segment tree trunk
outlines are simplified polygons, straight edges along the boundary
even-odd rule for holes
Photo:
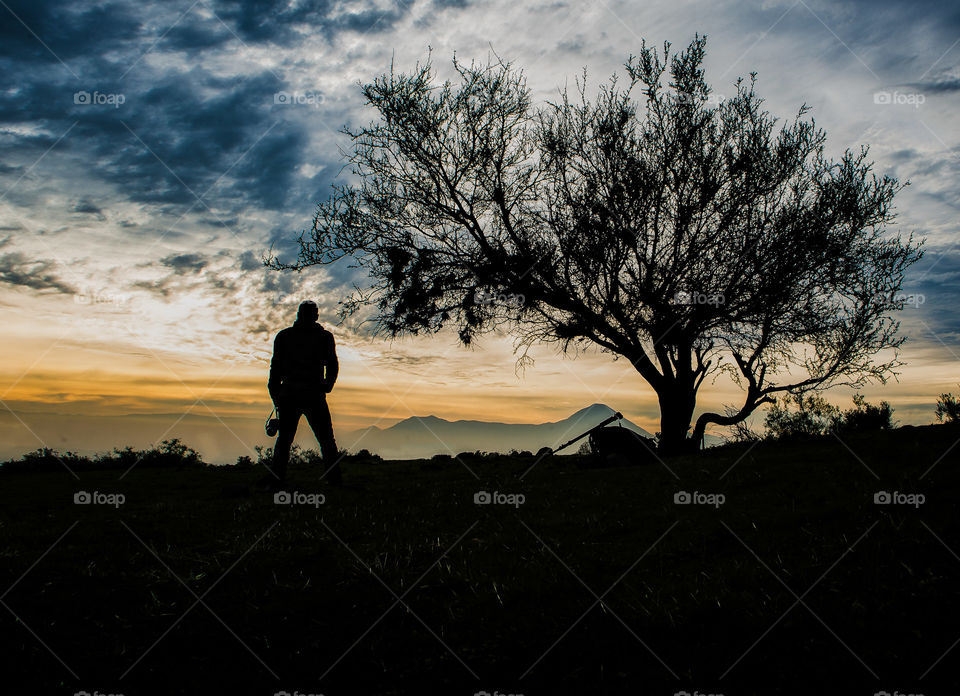
[[[686,453],[695,448],[692,443],[687,437],[695,407],[696,394],[692,385],[686,386],[673,381],[658,395],[661,418],[659,448],[662,453],[669,455]]]
[[[761,405],[767,403],[774,403],[774,399],[769,396],[760,396],[761,392],[757,389],[751,388],[748,392],[744,405],[737,414],[725,415],[709,412],[701,414],[696,423],[691,439],[695,448],[700,449],[705,433],[705,429],[708,424],[713,423],[723,426],[734,425],[743,421]]]

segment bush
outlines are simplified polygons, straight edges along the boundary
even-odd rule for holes
[[[763,435],[753,430],[748,423],[746,419],[730,426],[728,432],[724,438],[724,444],[754,443],[763,439]],[[732,417],[739,411],[738,407],[728,407],[725,407],[725,415]]]
[[[960,400],[952,395],[952,393],[945,393],[940,395],[936,407],[936,414],[937,420],[941,422],[956,423],[960,422]]]
[[[162,441],[159,447],[152,448],[143,452],[139,465],[147,467],[168,467],[172,466],[183,467],[199,467],[205,465],[197,451],[184,444],[177,438]]]
[[[63,453],[51,448],[41,448],[23,455],[20,459],[4,462],[0,468],[5,471],[47,471],[64,469],[64,465],[75,471],[114,469],[129,469],[135,465],[139,467],[202,467],[206,465],[197,451],[185,445],[178,439],[170,439],[162,442],[159,446],[144,450],[137,450],[129,446],[122,449],[116,448],[111,452],[87,456],[82,456],[70,451]]]
[[[44,447],[25,454],[18,460],[11,460],[3,463],[2,470],[10,472],[15,471],[47,471],[66,470],[65,466],[73,470],[90,468],[90,460],[70,451],[62,453],[54,449]]]
[[[748,425],[746,421],[742,421],[731,426],[729,431],[724,440],[725,444],[753,443],[763,439],[763,435],[755,431]]]
[[[838,433],[891,429],[895,426],[892,417],[893,410],[888,402],[882,400],[878,406],[866,402],[862,395],[856,394],[853,398],[854,407],[836,416],[833,421],[832,430]]]
[[[766,417],[765,423],[768,439],[781,439],[785,438],[823,435],[833,432],[838,434],[886,429],[891,429],[895,426],[892,417],[893,409],[887,401],[881,401],[879,405],[869,404],[860,393],[853,396],[853,408],[844,411],[826,402],[822,396],[812,395],[805,397],[801,395],[789,395],[783,399],[783,405],[776,403]],[[795,411],[789,410],[791,405],[796,407]]]
[[[376,464],[384,463],[383,457],[364,448],[354,453],[341,452],[341,456],[344,462],[349,463]]]
[[[766,437],[773,440],[816,436],[825,434],[830,431],[836,418],[840,415],[838,408],[830,404],[820,395],[788,394],[775,402],[765,418]],[[793,405],[797,410],[790,410]]]

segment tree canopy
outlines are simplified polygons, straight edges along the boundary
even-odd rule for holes
[[[906,269],[922,256],[920,246],[886,230],[894,218],[892,202],[902,185],[891,177],[875,175],[866,146],[847,150],[836,160],[825,155],[826,136],[801,105],[793,119],[782,123],[762,107],[755,73],[735,83],[728,98],[716,98],[704,75],[705,37],[697,36],[683,52],[643,45],[625,64],[626,79],[613,77],[590,99],[584,74],[573,93],[563,89],[555,102],[534,106],[523,73],[501,59],[467,65],[453,60],[458,82],[437,83],[429,60],[408,74],[391,71],[362,86],[363,96],[379,117],[363,129],[345,129],[354,144],[347,158],[358,183],[335,185],[332,196],[319,204],[311,229],[299,237],[299,258],[291,263],[269,258],[272,267],[303,269],[317,264],[354,263],[369,279],[342,306],[345,315],[370,307],[379,333],[395,336],[455,327],[463,343],[500,326],[517,335],[522,353],[536,343],[557,343],[563,350],[592,345],[628,360],[657,394],[661,411],[660,447],[670,453],[699,443],[708,424],[735,425],[780,393],[801,393],[886,379],[899,364],[896,311],[905,305],[900,293]],[[701,412],[690,435],[698,392],[707,377],[725,372],[743,388],[743,401],[725,414]]]

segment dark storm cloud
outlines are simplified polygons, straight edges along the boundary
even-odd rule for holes
[[[281,86],[271,73],[226,80],[215,77],[199,68],[185,74],[173,74],[155,80],[153,85],[141,92],[107,86],[100,93],[123,95],[124,103],[117,107],[72,103],[73,93],[67,85],[36,84],[23,88],[18,105],[0,106],[0,120],[22,121],[27,113],[33,121],[57,123],[50,131],[66,130],[72,122],[77,123],[59,147],[77,152],[90,150],[89,161],[99,163],[97,174],[122,186],[123,191],[134,201],[194,206],[198,214],[208,213],[208,206],[230,204],[238,208],[249,204],[270,209],[284,208],[307,142],[306,125],[286,120],[286,113],[274,113],[273,96]],[[36,149],[52,146],[56,139],[48,136],[36,143]]]
[[[277,89],[275,77],[267,74],[242,80],[222,81],[196,70],[187,75],[172,75],[141,95],[131,96],[131,107],[119,123],[105,122],[110,116],[100,116],[96,122],[82,122],[78,127],[85,131],[99,128],[112,132],[112,139],[100,150],[115,149],[118,153],[109,172],[111,177],[134,185],[135,195],[141,200],[194,203],[241,157],[272,171],[271,163],[278,157],[276,138],[269,135],[256,142],[270,128],[269,113],[264,106]],[[259,194],[258,180],[241,181],[241,187],[233,192],[253,203],[266,203]],[[279,203],[271,190],[269,204]],[[241,172],[236,169],[230,172],[233,181]],[[223,197],[225,191],[221,187],[216,196]],[[296,134],[292,137],[296,145],[301,142]],[[280,185],[288,183],[285,176]]]
[[[897,164],[910,162],[915,159],[921,156],[919,152],[912,148],[908,148],[904,149],[898,150],[892,152],[887,155],[887,159],[892,162]]]
[[[181,50],[190,53],[217,47],[234,39],[228,28],[214,17],[209,19],[196,19],[188,23],[182,23],[173,27],[159,42],[161,50]]]
[[[240,254],[238,261],[240,265],[240,270],[245,271],[257,270],[263,268],[263,264],[261,258],[249,250]]]
[[[907,83],[905,86],[912,88],[925,93],[931,93],[935,94],[942,93],[949,93],[960,92],[960,79],[946,79],[934,81]]]
[[[11,57],[21,62],[57,63],[61,60],[68,64],[74,57],[100,54],[120,48],[139,37],[141,32],[141,19],[135,14],[139,5],[131,3],[103,3],[85,7],[53,0],[5,0],[0,10],[0,56]]]
[[[77,291],[53,272],[57,265],[54,261],[39,259],[31,259],[19,252],[12,252],[0,256],[0,283],[29,288],[40,291],[51,290],[66,294],[73,294]]]
[[[73,206],[72,211],[77,213],[93,215],[101,219],[105,219],[100,208],[88,200],[80,200]]]
[[[877,87],[918,81],[956,63],[956,53],[941,54],[953,44],[960,33],[960,3],[946,3],[941,0],[920,0],[908,3],[897,0],[809,0],[801,2],[783,0],[767,3],[731,3],[722,15],[724,22],[745,34],[759,34],[759,48],[790,37],[802,41],[810,52],[815,50],[838,75],[851,69]],[[749,70],[756,69],[762,78],[774,76],[778,70],[789,70],[789,57],[785,55],[772,65],[753,64],[757,52],[753,49],[730,72],[734,75],[746,75]],[[700,29],[711,35],[711,26],[695,23],[691,30]]]
[[[232,27],[242,41],[286,43],[299,39],[295,29],[306,25],[316,32],[328,38],[334,34],[344,31],[371,33],[388,30],[400,19],[408,13],[413,3],[401,1],[392,4],[386,8],[367,8],[354,12],[342,12],[340,3],[330,0],[305,0],[295,3],[284,0],[219,0],[212,5],[217,16]]]
[[[188,58],[186,73],[181,60],[176,67],[163,67],[162,55],[198,52],[210,58],[243,49],[242,41],[267,40],[290,34],[287,24],[317,21],[319,26],[364,26],[362,15],[345,13],[332,24],[322,22],[332,3],[213,3],[217,17],[205,17],[186,3],[158,10],[155,6],[117,3],[72,11],[53,3],[21,0],[0,11],[0,121],[15,127],[0,135],[4,155],[3,174],[28,167],[52,147],[92,164],[90,175],[116,183],[125,196],[136,203],[171,204],[196,213],[228,218],[233,211],[252,206],[272,210],[283,210],[293,197],[306,195],[298,171],[308,148],[312,113],[274,104],[274,94],[290,87],[269,71],[223,79],[204,69],[204,59]],[[45,164],[50,169],[56,157],[50,157]],[[52,54],[65,61],[66,70]]]
[[[912,339],[927,340],[931,331],[942,339],[948,336],[960,336],[960,308],[957,304],[957,298],[960,294],[960,249],[955,244],[927,249],[923,259],[910,269],[900,293],[905,296],[907,303],[898,318],[902,320],[903,332]]]
[[[201,255],[196,253],[190,253],[186,254],[172,255],[160,259],[160,263],[165,266],[174,269],[176,273],[198,272],[208,265],[208,260]]]

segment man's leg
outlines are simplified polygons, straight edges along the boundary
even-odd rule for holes
[[[340,454],[337,448],[334,436],[331,417],[325,397],[321,397],[312,403],[306,411],[306,417],[320,446],[325,468],[325,476],[332,484],[339,485],[341,481],[341,471],[339,463]]]
[[[272,467],[272,474],[281,482],[285,479],[290,451],[302,412],[302,408],[293,399],[288,399],[278,406],[277,411],[280,422],[276,441],[273,450]]]

